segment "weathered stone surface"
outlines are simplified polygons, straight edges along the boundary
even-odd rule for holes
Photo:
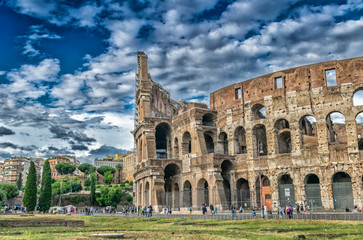
[[[134,177],[136,182],[136,205],[141,206],[152,205],[157,211],[170,204],[176,209],[191,205],[197,209],[205,202],[223,209],[248,203],[245,207],[250,208],[260,207],[260,186],[259,169],[261,169],[262,203],[275,210],[279,204],[311,203],[306,189],[314,183],[319,185],[318,197],[323,208],[328,209],[339,208],[337,201],[346,201],[350,208],[354,205],[362,206],[362,193],[363,157],[358,145],[363,132],[363,124],[356,122],[356,116],[363,111],[363,106],[353,106],[353,95],[359,90],[363,89],[363,58],[357,58],[326,62],[294,68],[266,75],[224,87],[210,94],[210,110],[203,104],[180,102],[175,102],[161,86],[153,81],[147,72],[147,56],[143,53],[138,53],[139,70],[137,74],[136,111],[137,123],[134,133],[137,152],[137,159]],[[345,200],[339,199],[337,192],[333,193],[334,182],[349,181],[352,189]],[[335,70],[336,86],[327,87],[327,76],[330,70]],[[333,112],[340,112],[344,117],[343,121],[336,121]],[[191,197],[186,200],[186,195],[192,189]],[[282,86],[278,85],[277,81],[281,81]]]

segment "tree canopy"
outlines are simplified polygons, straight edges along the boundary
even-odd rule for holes
[[[91,204],[95,204],[96,202],[96,191],[95,193],[96,187],[96,180],[95,173],[91,173],[90,177],[91,179],[91,185],[90,196],[90,200]]]
[[[120,190],[122,189],[118,187],[117,188],[113,187],[107,187],[105,186],[101,188],[99,196],[97,198],[97,202],[98,202],[100,206],[117,206],[121,199],[121,197],[126,193]]]
[[[52,185],[51,170],[50,165],[48,160],[46,160],[43,167],[42,177],[41,184],[41,188],[39,200],[39,205],[40,211],[45,212],[47,212],[51,206],[52,194]]]
[[[104,182],[107,184],[111,184],[111,183],[113,180],[113,176],[112,176],[110,171],[109,171],[105,173],[104,178]]]
[[[24,194],[23,203],[25,207],[26,207],[28,211],[33,211],[37,203],[37,178],[35,166],[33,161],[31,161],[26,182]]]
[[[116,170],[112,167],[108,166],[102,166],[98,168],[97,171],[99,174],[103,175],[107,172],[111,172],[111,174],[114,174]]]
[[[96,171],[96,167],[91,164],[87,163],[84,163],[80,165],[79,164],[78,168],[80,171],[88,175],[91,174],[91,173]]]
[[[0,189],[4,189],[2,190],[4,191],[6,195],[6,199],[11,199],[19,195],[19,192],[17,186],[13,185],[15,184],[4,183],[0,183]]]
[[[22,187],[22,174],[20,171],[19,176],[17,182],[17,187],[20,191]]]
[[[62,163],[58,163],[55,167],[55,168],[59,174],[60,173],[61,175],[65,175],[73,172],[76,170],[76,167],[69,163],[61,162]]]

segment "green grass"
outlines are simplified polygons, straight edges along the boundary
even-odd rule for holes
[[[44,218],[57,218],[77,220],[85,220],[85,228],[50,227],[14,228],[0,228],[0,239],[60,239],[64,240],[73,239],[88,239],[91,234],[97,233],[120,232],[125,233],[125,239],[216,239],[294,239],[294,236],[301,235],[305,235],[306,239],[363,239],[363,223],[356,221],[318,220],[264,220],[260,219],[256,220],[219,220],[181,219],[151,218],[147,219],[139,218],[110,217],[74,216],[60,215],[56,216],[52,215],[37,215],[32,217],[6,216],[2,215],[0,220],[15,219],[30,220]]]

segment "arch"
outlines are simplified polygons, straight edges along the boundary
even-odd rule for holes
[[[224,193],[227,203],[226,201],[225,205],[229,208],[231,205],[231,188],[230,184],[231,180],[231,171],[235,170],[234,169],[234,167],[231,161],[227,160],[224,160],[221,165],[221,175],[223,179]]]
[[[255,104],[252,108],[252,120],[266,119],[264,118],[266,118],[266,114],[265,107],[261,104]]]
[[[261,204],[261,199],[262,201],[262,205],[267,207],[268,210],[272,210],[272,201],[271,192],[270,181],[268,177],[264,175],[261,175],[261,180],[260,177],[257,177],[256,182],[256,199],[257,207],[260,208]],[[262,192],[261,190],[262,187]]]
[[[185,181],[183,187],[183,205],[184,207],[188,207],[192,206],[192,187],[189,181]]]
[[[305,188],[306,202],[311,205],[309,206],[317,207],[321,207],[322,205],[321,198],[320,185],[320,181],[318,176],[314,174],[308,174],[305,178],[304,182],[305,184]]]
[[[228,137],[226,133],[225,132],[221,132],[219,135],[218,140],[219,152],[222,154],[228,155]]]
[[[203,115],[202,120],[202,125],[207,126],[215,126],[215,119],[214,115],[210,113],[207,113]]]
[[[245,129],[241,126],[240,126],[236,128],[234,134],[234,142],[235,154],[243,154],[247,153],[246,135],[246,133]]]
[[[187,154],[192,152],[192,147],[191,136],[189,132],[187,131],[185,132],[184,133],[182,139],[183,150],[183,154]]]
[[[362,106],[363,104],[363,89],[361,88],[360,88],[356,90],[353,95],[353,105],[356,106]]]
[[[332,187],[333,195],[334,209],[344,209],[347,205],[351,210],[353,207],[353,200],[352,185],[351,178],[348,173],[342,172],[338,172],[333,175],[332,180]]]
[[[358,148],[359,150],[363,150],[363,112],[359,112],[361,113],[358,113],[355,119],[356,123],[357,140],[358,144]]]
[[[167,158],[168,156],[168,152],[170,155],[171,151],[171,130],[170,125],[164,122],[157,125],[155,129],[155,135],[156,153],[156,157],[159,158]]]
[[[251,208],[250,197],[250,191],[249,184],[247,180],[243,178],[239,178],[241,179],[238,179],[236,184],[237,194],[237,206],[241,206],[246,209],[249,208]]]
[[[265,126],[261,124],[258,124],[253,127],[253,137],[254,155],[255,157],[260,156],[267,155],[267,141],[266,130]]]
[[[327,115],[326,119],[327,129],[327,133],[328,143],[330,144],[335,143],[339,144],[340,143],[346,143],[347,141],[346,129],[345,122],[345,118],[343,114],[339,112],[332,112]]]
[[[291,153],[291,135],[289,127],[289,122],[285,119],[280,119],[276,121],[274,127],[275,131],[275,135],[276,149],[277,153]]]
[[[206,146],[206,149],[208,154],[210,153],[214,153],[214,142],[213,133],[209,131],[208,131],[204,133],[204,137]]]
[[[197,190],[198,196],[197,198],[198,202],[198,206],[201,206],[203,204],[209,205],[209,186],[207,181],[203,178],[202,178],[198,181],[197,186]]]
[[[145,202],[144,200],[145,206],[149,206],[150,204],[150,189],[149,182],[146,182],[145,187]]]
[[[172,206],[174,209],[179,208],[179,200],[178,202],[179,196],[179,188],[177,188],[178,190],[176,191],[175,185],[179,186],[178,185],[179,180],[181,171],[178,165],[177,165],[173,163],[167,165],[164,169],[164,188],[165,192],[162,197],[163,197],[163,205],[168,206]]]
[[[302,117],[301,117],[299,121],[299,126],[301,142],[301,147],[316,147],[318,146],[317,129],[316,121],[315,117],[314,117],[310,115],[306,115]]]
[[[280,177],[278,183],[279,187],[279,197],[280,205],[283,206],[294,206],[295,202],[294,186],[293,181],[290,175],[289,174],[285,174]]]

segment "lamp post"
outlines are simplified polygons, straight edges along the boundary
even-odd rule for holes
[[[260,192],[260,201],[261,213],[261,217],[264,218],[263,199],[262,194],[262,184],[261,167],[261,161],[260,157],[263,152],[262,145],[262,144],[259,140],[258,142],[258,153],[259,169],[259,176]]]

